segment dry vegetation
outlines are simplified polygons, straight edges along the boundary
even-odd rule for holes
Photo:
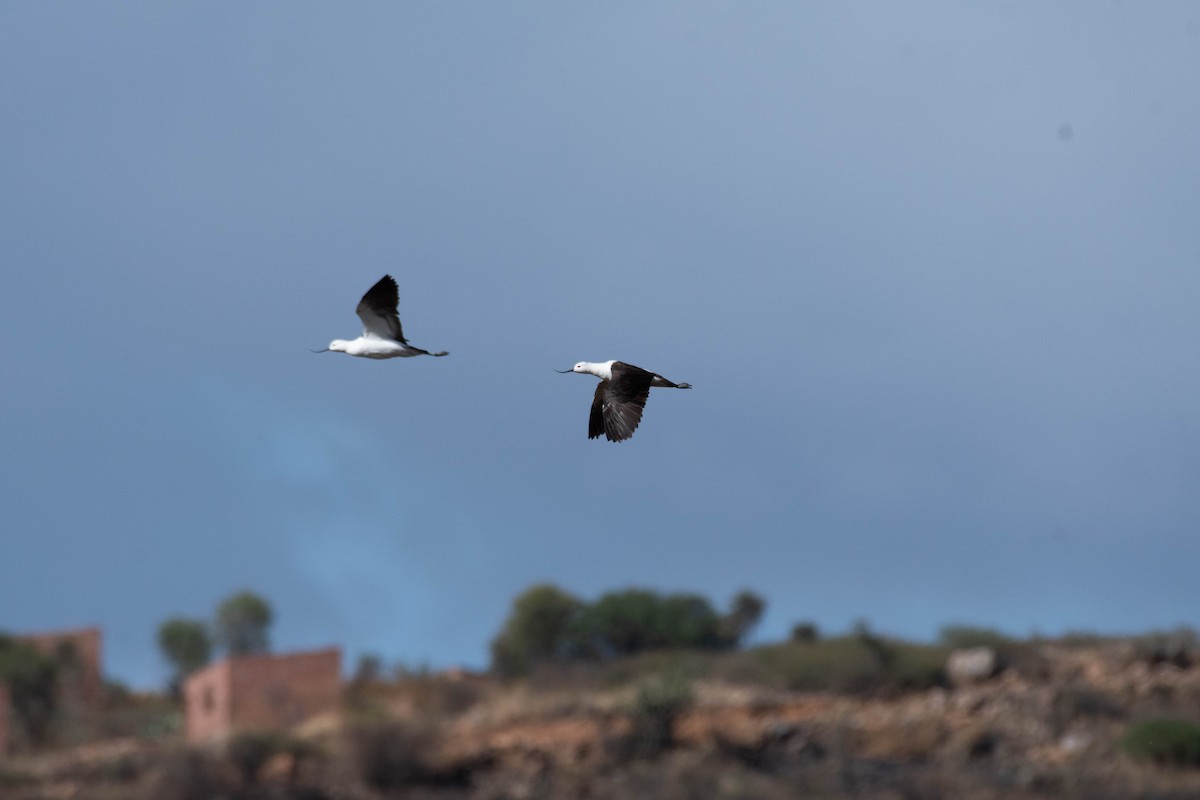
[[[428,798],[434,800],[525,798],[881,798],[1180,798],[1200,796],[1200,661],[1190,639],[1181,646],[1175,637],[987,642],[1000,657],[996,675],[951,687],[943,668],[950,646],[908,645],[859,633],[850,636],[718,653],[649,653],[608,663],[544,664],[525,678],[507,681],[467,674],[359,678],[348,686],[343,710],[284,734],[249,733],[212,748],[187,747],[178,738],[178,712],[158,697],[117,696],[101,742],[14,757],[0,763],[0,796],[14,800],[68,797],[84,800],[335,799]]]

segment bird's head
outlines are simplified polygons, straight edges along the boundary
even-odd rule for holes
[[[608,380],[612,378],[612,367],[615,361],[599,362],[585,362],[577,362],[572,369],[563,371],[555,370],[564,373],[570,372],[593,375],[603,380]]]
[[[589,373],[593,371],[588,368],[591,366],[588,362],[578,362],[570,370],[554,370],[560,374],[579,373]]]
[[[331,341],[328,347],[322,350],[314,350],[313,353],[321,353],[333,351],[334,352],[346,352],[346,347],[348,343],[346,340],[336,339]]]

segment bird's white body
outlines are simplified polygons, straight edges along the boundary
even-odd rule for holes
[[[409,357],[428,354],[427,352],[393,340],[383,339],[369,334],[365,334],[353,340],[333,340],[329,345],[329,351],[346,353],[350,355],[378,359],[384,359],[396,357]]]
[[[336,339],[330,342],[327,351],[341,352],[354,356],[378,359],[424,355],[437,356],[447,356],[445,351],[433,353],[410,345],[404,336],[398,313],[398,290],[395,280],[389,275],[385,275],[365,293],[355,310],[363,324],[363,332],[358,338],[350,340]]]

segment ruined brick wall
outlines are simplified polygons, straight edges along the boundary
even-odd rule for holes
[[[61,679],[59,693],[59,702],[73,713],[96,714],[104,707],[104,682],[101,662],[102,648],[102,631],[97,627],[82,629],[40,633],[16,637],[51,657],[71,656],[73,669],[66,672]]]
[[[231,727],[231,699],[230,662],[223,661],[198,670],[188,677],[183,686],[183,694],[185,706],[185,734],[189,743],[217,739],[227,735]]]
[[[339,703],[341,687],[340,672],[341,655],[338,647],[325,650],[276,656],[257,656],[237,658],[231,662],[233,711],[232,725],[238,729],[283,728],[295,725],[317,714],[336,709]]]
[[[240,730],[286,729],[320,713],[334,710],[339,706],[341,689],[341,655],[338,648],[281,655],[240,656],[224,661],[193,674],[185,684],[187,740],[194,742],[221,738]]]

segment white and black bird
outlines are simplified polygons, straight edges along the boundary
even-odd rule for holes
[[[675,383],[660,375],[623,362],[610,360],[606,362],[579,362],[570,370],[554,370],[564,374],[573,372],[595,375],[601,379],[596,389],[589,417],[588,438],[593,439],[603,435],[610,441],[619,442],[630,438],[638,426],[651,387],[663,387],[683,389],[691,389],[690,383]]]
[[[334,339],[326,349],[313,352],[342,352],[355,356],[377,359],[426,355],[438,357],[448,355],[446,351],[430,352],[410,345],[404,337],[398,313],[398,287],[391,275],[385,275],[365,293],[356,308],[356,313],[362,321],[364,327],[362,335],[352,340]]]

